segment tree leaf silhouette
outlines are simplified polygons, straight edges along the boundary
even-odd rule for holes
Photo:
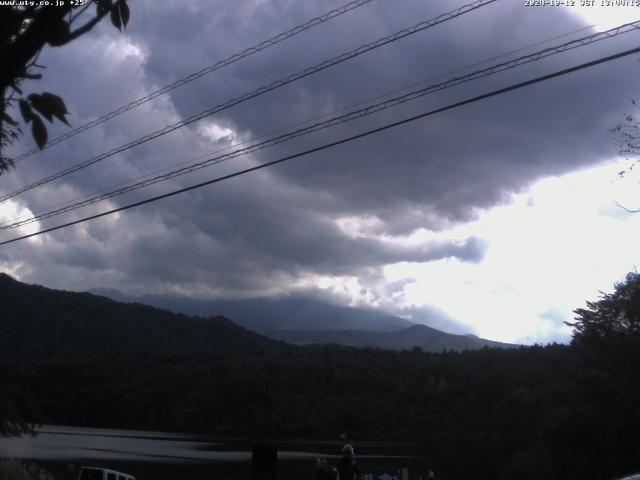
[[[32,107],[39,113],[45,117],[49,122],[53,122],[53,116],[49,109],[47,104],[42,99],[41,95],[35,94],[31,94],[27,97],[30,102]]]
[[[46,117],[49,122],[52,122],[54,116],[65,124],[69,125],[65,117],[68,112],[62,98],[49,92],[44,92],[41,94],[31,94],[28,98],[35,109],[40,113]]]
[[[25,123],[29,123],[34,117],[34,114],[29,103],[25,100],[20,98],[19,103],[19,108],[23,119]]]
[[[52,46],[60,46],[64,44],[68,39],[70,34],[70,27],[68,23],[64,20],[60,20],[56,25],[52,25],[48,33],[48,43]]]
[[[118,8],[119,9],[123,27],[126,29],[126,27],[129,21],[130,15],[130,10],[125,0],[121,0],[119,3]]]
[[[122,20],[120,14],[120,9],[118,5],[116,8],[111,9],[110,18],[113,25],[121,31],[122,29]]]
[[[44,123],[40,117],[35,114],[32,119],[33,120],[32,131],[33,136],[39,148],[42,149],[46,143],[48,138],[48,134]]]

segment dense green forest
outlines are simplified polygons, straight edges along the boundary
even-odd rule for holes
[[[4,372],[19,389],[38,401],[42,421],[63,424],[202,432],[231,435],[282,437],[334,437],[343,430],[360,439],[415,439],[441,448],[436,463],[467,463],[493,471],[520,469],[540,476],[518,478],[609,478],[613,475],[632,471],[640,466],[640,384],[640,360],[637,343],[617,341],[597,352],[579,347],[555,346],[438,354],[416,351],[394,352],[360,349],[321,349],[314,351],[247,356],[243,358],[184,357],[180,358],[132,357],[108,361],[75,362],[71,361],[41,362]]]
[[[640,470],[640,314],[640,276],[633,274],[611,294],[576,311],[575,335],[572,344],[459,352],[427,353],[418,348],[401,352],[366,349],[324,347],[263,350],[237,355],[216,354],[172,355],[140,354],[95,358],[61,358],[9,364],[0,367],[0,377],[17,392],[35,401],[30,420],[58,424],[198,432],[228,436],[273,437],[336,437],[339,432],[347,431],[353,439],[419,440],[438,471],[453,478],[576,478],[605,479]]]

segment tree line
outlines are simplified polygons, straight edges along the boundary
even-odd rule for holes
[[[85,426],[163,430],[254,437],[334,437],[343,430],[358,439],[411,439],[425,443],[431,455],[439,450],[438,462],[450,467],[466,462],[490,472],[536,471],[545,478],[607,478],[639,468],[640,395],[638,343],[619,342],[597,353],[581,347],[560,345],[504,350],[486,350],[436,354],[419,351],[394,352],[363,349],[318,349],[305,352],[254,355],[243,358],[187,357],[166,358],[140,356],[88,362],[62,361],[23,365],[8,372],[11,383],[37,402],[40,422]]]
[[[453,478],[471,478],[470,471],[482,478],[608,478],[640,470],[640,335],[640,276],[632,274],[611,293],[577,311],[572,345],[535,346],[509,350],[485,348],[477,351],[430,353],[417,348],[401,352],[366,349],[322,347],[249,353],[235,357],[209,354],[162,356],[151,354],[124,355],[108,359],[53,359],[2,367],[0,372],[17,391],[36,402],[30,420],[39,422],[85,426],[163,430],[252,437],[335,437],[340,432],[348,432],[351,438],[371,440],[382,439],[415,440],[421,443],[439,471]]]

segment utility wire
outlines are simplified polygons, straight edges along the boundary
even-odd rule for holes
[[[436,109],[351,136],[342,139],[259,165],[170,192],[87,217],[1,242],[0,246],[19,241],[88,221],[150,203],[209,185],[217,183],[274,165],[321,151],[365,137],[436,114],[532,85],[611,61],[640,52],[640,47],[631,49],[549,74],[502,88]]]
[[[41,149],[36,147],[22,154],[14,159],[15,164],[45,149],[62,142],[84,131],[88,130],[128,111],[144,104],[155,98],[213,72],[251,55],[266,49],[294,36],[366,4],[373,0],[355,0],[322,15],[311,19],[289,30],[243,50],[198,71],[178,80],[128,104],[120,107],[80,126],[50,141]]]
[[[0,203],[32,189],[87,167],[107,158],[136,146],[142,144],[243,102],[256,97],[323,70],[405,37],[455,18],[499,0],[477,0],[469,4],[397,32],[379,39],[350,51],[288,76],[204,111],[139,138],[133,141],[68,168],[0,197]]]
[[[351,104],[294,124],[274,130],[265,133],[202,155],[138,176],[78,197],[37,210],[29,215],[23,215],[9,219],[0,222],[0,228],[10,223],[16,222],[27,218],[37,220],[33,215],[38,215],[62,207],[67,206],[119,187],[139,181],[180,166],[186,165],[245,144],[252,142],[310,123],[340,112],[345,111],[394,94],[411,89],[417,86],[467,70],[471,68],[527,50],[592,28],[598,25],[594,24],[537,42],[467,65],[391,91]]]
[[[226,153],[146,179],[104,192],[98,192],[94,196],[57,208],[53,207],[24,220],[16,219],[11,223],[0,226],[0,230],[12,229],[78,209],[107,199],[186,174],[250,153],[308,134],[373,114],[445,89],[495,74],[554,55],[633,31],[640,29],[640,21],[638,21],[600,32],[536,52],[480,70],[411,92],[320,122]]]

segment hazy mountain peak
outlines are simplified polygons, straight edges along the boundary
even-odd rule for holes
[[[399,330],[415,325],[414,322],[380,311],[336,305],[310,296],[298,295],[244,299],[240,300],[226,299],[200,299],[167,295],[146,295],[134,296],[112,289],[100,289],[93,292],[122,302],[141,303],[188,315],[206,316],[220,314],[228,317],[238,324],[255,331],[264,333],[276,330],[346,330],[355,329],[385,331]]]

